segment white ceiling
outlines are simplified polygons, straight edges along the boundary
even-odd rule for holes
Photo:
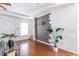
[[[61,4],[51,3],[11,3],[11,7],[9,7],[7,11],[3,10],[4,11],[0,11],[0,13],[9,15],[13,15],[16,16],[14,15],[18,16],[21,15],[19,16],[26,17],[40,17],[40,15],[44,15],[48,13],[52,10],[54,9],[52,8],[62,5],[62,2]],[[0,10],[1,10],[1,9],[0,8]]]
[[[8,7],[8,10],[11,11],[23,14],[31,16],[35,16],[33,15],[37,14],[38,11],[40,11],[40,12],[45,9],[49,7],[51,5],[55,5],[55,3],[12,3],[12,5],[9,9]]]

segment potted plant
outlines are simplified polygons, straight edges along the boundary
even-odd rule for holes
[[[1,38],[5,39],[8,38],[9,39],[7,43],[7,44],[9,48],[10,49],[14,47],[14,42],[13,38],[16,38],[17,37],[16,34],[10,33],[12,34],[3,33],[2,34]]]
[[[50,43],[53,43],[54,46],[53,49],[55,52],[59,52],[58,51],[57,43],[61,40],[63,39],[62,35],[59,34],[65,29],[61,28],[52,28],[51,25],[50,25],[47,30],[49,33],[49,37],[50,35],[51,39]]]

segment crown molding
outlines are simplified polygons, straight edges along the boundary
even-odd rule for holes
[[[30,19],[31,18],[27,15],[26,15],[19,13],[11,11],[6,10],[8,11],[2,10],[0,10],[0,14],[10,16],[20,18],[26,19]]]

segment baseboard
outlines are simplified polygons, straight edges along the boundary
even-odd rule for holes
[[[35,39],[37,40],[34,40],[44,44],[49,45],[51,46],[52,45],[43,41]]]
[[[69,52],[73,54],[79,54],[77,52],[71,51],[61,48],[59,49]]]

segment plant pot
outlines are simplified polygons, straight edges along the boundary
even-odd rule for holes
[[[56,52],[58,52],[58,47],[53,47],[53,51]]]
[[[9,49],[14,47],[14,41],[13,40],[9,40],[8,43],[8,45]]]

